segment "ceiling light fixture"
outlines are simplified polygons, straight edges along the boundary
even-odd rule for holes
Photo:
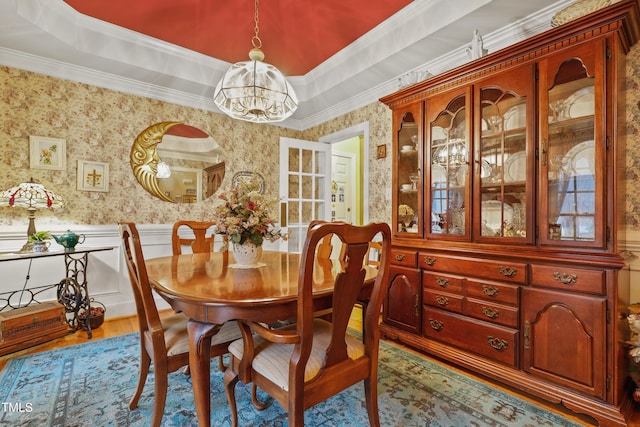
[[[214,102],[220,110],[233,118],[258,123],[280,122],[292,115],[297,108],[298,101],[293,89],[284,76],[276,67],[263,62],[264,54],[261,49],[262,42],[259,36],[258,0],[255,0],[254,30],[255,34],[252,38],[253,47],[249,53],[250,61],[237,62],[231,66],[217,85],[214,94]]]

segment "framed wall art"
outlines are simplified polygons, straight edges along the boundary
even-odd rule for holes
[[[38,136],[30,136],[30,167],[36,169],[61,170],[66,170],[66,142],[64,139]]]
[[[386,157],[386,145],[378,145],[377,148],[377,159],[387,158]]]
[[[109,180],[109,164],[107,163],[78,160],[77,179],[77,189],[81,191],[87,191],[108,192]]]

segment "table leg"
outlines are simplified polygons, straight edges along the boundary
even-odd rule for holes
[[[210,360],[211,338],[219,329],[221,325],[202,323],[189,319],[188,324],[189,346],[189,363],[192,380],[192,384],[198,423],[199,427],[210,427]]]
[[[62,279],[58,286],[58,301],[65,306],[67,313],[71,313],[72,317],[66,322],[75,330],[80,329],[78,317],[80,311],[83,310],[86,312],[84,328],[87,332],[88,338],[92,339],[92,332],[90,324],[90,315],[91,313],[90,300],[87,282],[88,253],[82,253],[76,254],[70,251],[65,253],[66,278]],[[75,304],[71,302],[74,300]]]

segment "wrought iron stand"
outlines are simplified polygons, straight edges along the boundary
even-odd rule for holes
[[[91,312],[91,303],[87,283],[87,276],[88,254],[92,252],[113,249],[112,247],[85,248],[62,252],[28,253],[22,253],[0,254],[0,261],[30,259],[24,289],[0,293],[0,312],[7,309],[14,309],[27,306],[36,303],[43,303],[40,299],[47,291],[55,288],[58,302],[65,307],[67,325],[75,332],[80,329],[86,330],[89,339],[93,338],[90,324]],[[31,262],[35,258],[64,255],[66,276],[56,284],[45,285],[27,288],[26,285],[30,277]],[[83,310],[85,314],[84,321],[80,322],[79,315]]]

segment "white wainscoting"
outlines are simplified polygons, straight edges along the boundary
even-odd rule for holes
[[[87,281],[89,297],[106,305],[106,317],[110,318],[135,314],[136,310],[126,266],[122,252],[117,225],[85,226],[63,225],[50,228],[54,235],[64,234],[68,228],[76,233],[85,235],[85,240],[80,246],[114,246],[113,250],[89,253],[87,269]],[[0,261],[0,293],[23,289],[27,281],[26,287],[31,287],[58,283],[65,275],[64,257],[60,256],[34,259],[30,264],[30,260],[8,261]],[[138,228],[145,258],[150,258],[171,255],[171,240],[172,224],[150,225],[141,223]],[[26,241],[25,228],[5,227],[0,232],[0,252],[18,251]],[[168,308],[168,304],[159,297],[155,297],[159,309]],[[265,242],[265,250],[278,250],[277,244]],[[55,300],[55,290],[44,296],[42,300]],[[52,245],[61,247],[53,240]],[[28,274],[30,279],[26,280]]]

